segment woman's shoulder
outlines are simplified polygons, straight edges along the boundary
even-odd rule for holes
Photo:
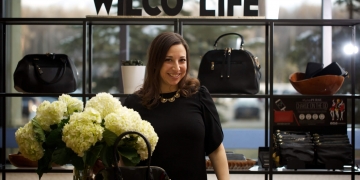
[[[212,99],[212,98],[208,90],[205,86],[201,85],[203,86],[200,86],[197,93],[196,92],[198,99],[199,97],[200,102],[201,101]]]
[[[126,106],[133,106],[135,104],[139,103],[140,99],[140,97],[136,94],[129,94],[125,99],[123,105]]]
[[[126,96],[125,100],[132,100],[139,99],[139,96],[136,94],[128,94],[130,95]]]
[[[205,86],[201,85],[199,88],[198,92],[200,96],[210,96],[210,92],[208,90]]]
[[[209,95],[209,92],[207,88],[203,85],[201,85],[199,89],[199,92],[202,93],[208,93]]]

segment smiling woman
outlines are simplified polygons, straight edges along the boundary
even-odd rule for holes
[[[164,93],[173,92],[177,90],[177,85],[180,81],[186,74],[187,70],[187,60],[186,62],[187,53],[184,46],[181,44],[177,44],[179,45],[175,45],[171,46],[167,54],[166,55],[165,61],[162,66],[160,72],[161,80],[160,84],[161,82],[160,88],[162,93]]]
[[[208,155],[214,167],[214,171],[219,179],[229,179],[229,172],[225,149],[222,142],[224,137],[218,113],[210,94],[204,86],[200,86],[198,79],[188,76],[188,71],[190,62],[188,45],[181,35],[173,32],[165,32],[160,34],[152,41],[148,50],[148,61],[144,84],[141,89],[126,98],[123,104],[127,107],[139,112],[140,116],[152,124],[159,137],[159,143],[152,156],[151,166],[159,166],[165,169],[171,179],[192,179],[203,180],[207,179],[204,154]],[[141,161],[140,165],[144,165]]]

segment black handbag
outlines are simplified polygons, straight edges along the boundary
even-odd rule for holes
[[[259,92],[260,80],[261,76],[260,69],[260,65],[258,59],[248,51],[243,48],[244,41],[242,35],[235,33],[227,33],[222,35],[217,38],[214,44],[214,50],[209,51],[202,57],[201,62],[199,67],[198,78],[201,84],[202,85],[206,86],[210,93],[225,93],[248,94],[255,94]],[[219,39],[228,35],[236,35],[241,38],[241,44],[239,49],[228,48],[224,49],[216,49],[217,43]]]
[[[14,88],[19,92],[38,93],[67,93],[74,92],[77,88],[77,79],[78,73],[74,64],[67,55],[63,54],[55,54],[49,53],[47,54],[30,54],[25,56],[18,62],[17,66],[13,75],[14,84]]]
[[[138,132],[134,131],[126,131],[118,136],[114,144],[114,156],[115,161],[113,165],[113,167],[104,169],[107,172],[102,174],[107,174],[107,179],[114,180],[170,180],[170,179],[165,170],[160,167],[156,166],[150,166],[151,160],[151,146],[149,142],[145,136]],[[117,162],[118,162],[120,158],[117,151],[117,146],[121,139],[128,134],[136,134],[143,138],[147,146],[148,154],[148,165],[146,166],[133,166],[129,167],[123,166],[119,167]]]

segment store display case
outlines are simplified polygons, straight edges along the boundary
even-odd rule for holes
[[[8,39],[6,30],[8,26],[23,25],[76,25],[82,27],[82,70],[80,76],[83,81],[81,85],[82,92],[72,94],[72,96],[82,98],[84,102],[86,99],[95,95],[92,90],[92,79],[87,77],[92,77],[93,39],[93,26],[98,25],[168,25],[173,26],[175,32],[186,35],[183,26],[209,25],[250,26],[265,27],[265,64],[261,64],[264,71],[263,76],[265,84],[265,93],[252,95],[246,94],[211,94],[216,98],[261,98],[265,99],[265,109],[271,109],[265,112],[264,131],[265,147],[261,147],[261,153],[263,158],[264,152],[269,154],[267,164],[259,163],[251,168],[244,170],[244,168],[231,168],[230,174],[265,174],[264,179],[271,178],[276,174],[327,174],[348,175],[353,179],[360,174],[355,168],[355,119],[360,117],[355,117],[355,101],[360,99],[359,95],[355,94],[355,88],[357,81],[355,81],[355,69],[349,69],[352,91],[348,94],[340,94],[320,96],[302,95],[281,95],[273,93],[274,63],[274,26],[343,26],[352,27],[352,38],[355,39],[355,26],[360,24],[360,20],[313,20],[291,19],[281,20],[234,18],[236,17],[210,18],[196,17],[192,18],[184,17],[149,17],[145,18],[139,17],[112,17],[90,16],[85,18],[4,18],[0,19],[1,44],[0,53],[1,58],[0,65],[0,113],[2,132],[2,141],[1,164],[2,179],[6,179],[6,173],[15,172],[36,172],[27,168],[15,168],[6,164],[6,154],[8,135],[14,132],[9,130],[6,123],[7,113],[10,110],[7,103],[11,98],[39,96],[56,97],[62,94],[49,93],[29,94],[13,93],[6,91],[7,81],[11,81],[11,77],[6,74],[9,61],[16,61],[8,59],[6,43]],[[280,166],[276,165],[272,158],[275,150],[276,141],[273,137],[277,130],[284,131],[310,131],[319,133],[323,133],[324,126],[328,132],[335,129],[341,133],[346,134],[348,126],[351,133],[349,140],[352,164],[343,164],[352,167],[343,169],[338,166],[326,166],[322,168],[304,168],[304,166],[285,169]],[[304,102],[304,99],[317,99],[330,106],[332,99],[344,99],[351,106],[346,106],[351,115],[351,124],[339,120],[336,125],[334,123],[328,115],[320,121],[307,121],[297,118],[303,115],[294,108],[294,101]],[[59,168],[52,170],[55,172],[73,172],[68,168]],[[122,98],[127,96],[127,94],[112,94],[116,97]],[[360,60],[352,57],[352,68],[355,68],[355,62]],[[322,119],[322,112],[318,112],[316,119]],[[308,116],[304,112],[304,120]],[[346,114],[342,118],[347,119]],[[213,173],[210,169],[207,173]],[[327,169],[333,169],[331,172]]]

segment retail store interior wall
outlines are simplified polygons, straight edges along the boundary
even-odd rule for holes
[[[94,29],[98,26],[113,24],[117,25],[136,24],[142,25],[161,24],[169,25],[179,32],[186,34],[192,26],[200,24],[214,26],[220,25],[251,26],[266,27],[266,41],[268,42],[264,49],[269,49],[268,55],[264,59],[263,67],[264,71],[263,76],[265,80],[265,92],[257,95],[229,94],[211,94],[216,98],[256,98],[265,99],[264,108],[272,108],[274,100],[279,97],[300,97],[297,95],[278,95],[273,93],[273,75],[274,67],[272,63],[274,62],[273,51],[273,30],[275,25],[284,26],[302,26],[306,25],[321,26],[353,26],[360,23],[358,20],[290,20],[239,19],[226,18],[222,19],[200,19],[154,18],[150,18],[146,20],[141,18],[100,18],[58,19],[30,19],[32,18],[16,19],[6,18],[1,20],[3,31],[5,32],[6,28],[29,24],[32,25],[45,25],[44,27],[52,25],[76,25],[82,27],[81,33],[87,34],[88,29]],[[1,112],[12,112],[8,109],[16,109],[19,105],[21,97],[30,97],[35,94],[24,94],[16,93],[12,87],[10,79],[13,70],[7,70],[8,64],[18,59],[9,58],[9,55],[5,57],[5,53],[3,59],[7,61],[1,61],[1,84],[3,88],[0,96],[2,105]],[[267,127],[273,128],[273,115],[272,111],[264,111],[264,133],[262,134],[265,146],[271,146],[271,139],[268,135],[269,131]],[[92,61],[93,56],[92,51],[87,51],[90,46],[87,37],[85,36],[80,40],[83,41],[82,54],[82,65]],[[5,113],[1,113],[1,118],[5,120],[2,125],[2,147],[8,147],[6,136],[9,136],[5,132],[9,127],[6,123],[11,121],[14,116]],[[94,95],[92,86],[86,83],[88,80],[83,80],[81,86],[83,90],[72,95],[86,98]],[[271,175],[284,173],[265,170],[255,171],[257,172],[243,171],[232,171],[233,174],[269,174]],[[350,135],[354,146],[355,138],[353,134],[355,130],[355,116],[353,113],[351,117]],[[351,100],[359,100],[359,96],[353,93],[346,95],[337,95],[335,96],[345,97]],[[85,69],[90,68],[86,66],[80,75],[83,79],[93,76]],[[1,49],[4,52],[10,49],[5,45],[5,39],[3,36]],[[55,97],[59,94],[36,94],[36,96],[51,97]],[[6,168],[1,172],[22,171],[26,170]],[[3,150],[2,159],[3,164],[6,164],[5,158],[8,156]],[[326,172],[333,173],[351,175],[353,176],[356,172],[352,173],[336,172]],[[117,93],[113,95],[121,98],[126,96],[125,94]],[[300,171],[292,171],[293,174],[300,174],[305,173]],[[351,106],[351,112],[355,112],[355,107]],[[12,31],[6,31],[5,35],[11,34]],[[299,96],[302,97],[311,98],[314,96]],[[14,99],[16,103],[11,103]],[[20,121],[18,125],[23,125]],[[318,173],[317,171],[309,173]],[[354,71],[349,72],[354,73]],[[355,84],[350,85],[355,86]]]

